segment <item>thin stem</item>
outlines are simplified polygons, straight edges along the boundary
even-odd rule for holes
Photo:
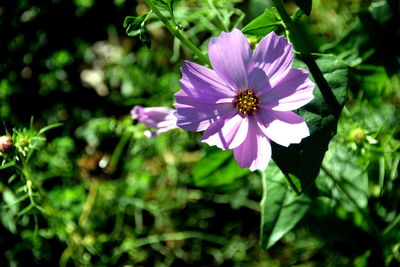
[[[177,27],[173,27],[166,18],[162,14],[156,6],[154,5],[152,0],[145,0],[145,1],[148,5],[164,24],[171,33],[175,36],[188,48],[205,64],[207,64],[211,66],[209,59],[192,43],[185,37],[183,35],[180,31],[177,30]]]
[[[215,13],[218,19],[226,32],[230,31],[229,30],[227,25],[224,21],[221,15],[215,6],[212,0],[208,0],[208,3],[210,7]]]
[[[163,242],[170,241],[176,241],[188,239],[199,239],[218,244],[222,245],[227,243],[227,241],[225,237],[194,231],[184,231],[182,232],[166,233],[162,234],[152,235],[142,238],[136,239],[132,245],[132,247],[140,247],[146,245]]]
[[[281,0],[272,0],[272,1],[274,4],[284,23],[286,24],[290,24],[292,21],[291,17],[290,16],[286,10]]]
[[[336,118],[339,118],[341,110],[340,105],[328,83],[323,75],[323,74],[316,62],[314,58],[310,55],[301,53],[300,57],[308,67],[314,78],[317,84],[324,99],[332,113]]]
[[[88,219],[92,209],[95,202],[96,197],[98,189],[99,183],[99,181],[95,179],[92,179],[90,185],[89,192],[85,203],[83,209],[82,213],[79,219],[79,226],[83,227],[86,223]]]

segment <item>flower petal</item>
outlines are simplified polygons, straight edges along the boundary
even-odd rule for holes
[[[216,120],[222,116],[234,110],[234,107],[231,100],[227,102],[217,103],[207,103],[199,102],[197,98],[194,98],[186,94],[186,91],[181,90],[174,95],[176,102],[173,106],[177,109],[175,115],[177,118],[177,125],[182,128],[186,130],[193,131],[202,131],[206,129]]]
[[[273,31],[263,38],[256,48],[253,55],[253,60],[254,66],[263,69],[271,81],[277,79],[282,76],[284,76],[291,66],[293,61],[293,50],[292,45],[286,41],[285,37],[281,36],[277,36]]]
[[[168,127],[176,125],[176,117],[172,114],[176,111],[174,109],[162,107],[149,107],[147,108],[139,106],[135,106],[131,111],[131,115],[132,119],[137,120],[142,123],[149,127],[153,128]]]
[[[265,72],[260,68],[254,68],[252,71],[250,76],[249,87],[250,91],[252,89],[256,91],[257,94],[261,94],[271,89],[271,84],[270,86],[269,80]]]
[[[219,37],[211,39],[209,46],[209,56],[212,66],[216,73],[236,91],[248,88],[249,73],[251,72],[252,66],[252,52],[248,41],[241,31],[236,29],[229,33],[222,32]]]
[[[310,135],[309,130],[304,120],[300,116],[293,112],[289,111],[281,111],[267,110],[261,107],[255,115],[257,121],[260,128],[265,135],[273,141],[278,144],[286,147],[292,144],[296,144],[300,143],[302,139]]]
[[[182,79],[180,80],[180,84],[182,88],[186,93],[188,95],[201,101],[201,102],[212,103],[221,98],[234,97],[235,93],[214,71],[205,67],[189,61],[185,61],[184,65],[181,69],[182,75]]]
[[[224,150],[234,148],[239,146],[244,140],[246,138],[249,126],[248,123],[248,117],[243,117],[235,110],[231,112],[220,118],[212,124],[210,126],[205,132],[203,136],[202,141],[212,146],[214,145]]]
[[[307,70],[301,69],[291,69],[284,78],[278,82],[272,85],[272,89],[266,91],[260,96],[261,102],[264,107],[268,107],[274,110],[281,111],[288,111],[300,108],[309,102],[314,98],[313,94],[313,90],[315,85],[309,78],[309,74]]]
[[[271,157],[271,148],[269,140],[259,128],[255,119],[253,117],[249,119],[249,130],[246,138],[242,144],[238,147],[233,150],[234,156],[239,165],[243,168],[248,168],[252,171],[259,170],[265,170],[267,167]]]
[[[174,109],[162,107],[152,107],[146,108],[139,106],[135,106],[131,111],[131,116],[133,120],[136,120],[144,124],[149,127],[158,129],[155,131],[151,131],[147,130],[144,132],[145,136],[150,137],[154,137],[174,129],[177,129],[177,119],[175,115],[174,116],[175,111]]]

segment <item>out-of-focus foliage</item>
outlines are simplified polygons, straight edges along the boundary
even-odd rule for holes
[[[119,266],[125,265],[152,266],[190,265],[197,266],[294,266],[396,266],[400,261],[400,198],[398,170],[400,160],[399,121],[398,109],[400,104],[399,53],[395,45],[399,37],[399,6],[397,1],[313,1],[311,15],[299,18],[310,41],[310,52],[330,52],[351,66],[349,80],[351,95],[338,123],[337,135],[332,139],[317,179],[301,197],[296,197],[286,184],[283,175],[272,162],[265,174],[264,185],[259,174],[238,168],[229,152],[215,150],[201,144],[199,135],[178,130],[148,140],[143,134],[145,126],[132,123],[128,113],[133,105],[152,106],[172,106],[172,94],[179,90],[180,68],[184,59],[194,60],[191,53],[166,31],[151,12],[144,25],[150,34],[152,50],[142,46],[139,40],[127,37],[123,24],[125,16],[141,16],[150,11],[142,1],[90,1],[86,0],[64,1],[51,0],[35,1],[2,1],[0,5],[0,117],[5,126],[0,127],[0,135],[12,136],[13,146],[9,152],[0,154],[0,249],[0,266],[70,265]],[[209,38],[236,27],[240,28],[252,21],[268,7],[270,1],[186,0],[182,1],[157,1],[165,3],[172,2],[173,14],[166,5],[161,11],[177,25],[196,46],[206,52]],[[269,248],[265,251],[260,248],[259,220],[263,220],[262,245]],[[287,7],[294,12],[297,7],[289,2]],[[251,39],[253,45],[260,38],[253,35]],[[259,204],[264,196],[262,208]]]

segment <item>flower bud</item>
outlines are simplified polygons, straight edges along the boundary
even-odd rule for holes
[[[361,143],[365,140],[366,136],[366,135],[363,129],[359,128],[358,128],[351,130],[350,136],[351,140],[357,143]]]
[[[28,146],[29,144],[29,140],[25,138],[20,138],[18,141],[20,147],[24,148]]]
[[[7,153],[11,148],[13,144],[12,141],[11,137],[7,136],[1,136],[0,139],[0,152],[3,153]]]

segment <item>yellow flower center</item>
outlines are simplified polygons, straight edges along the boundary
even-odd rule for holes
[[[238,109],[238,111],[244,115],[252,115],[257,111],[258,107],[258,105],[260,102],[258,97],[253,90],[241,90],[236,96],[234,101],[233,102],[234,106]]]

